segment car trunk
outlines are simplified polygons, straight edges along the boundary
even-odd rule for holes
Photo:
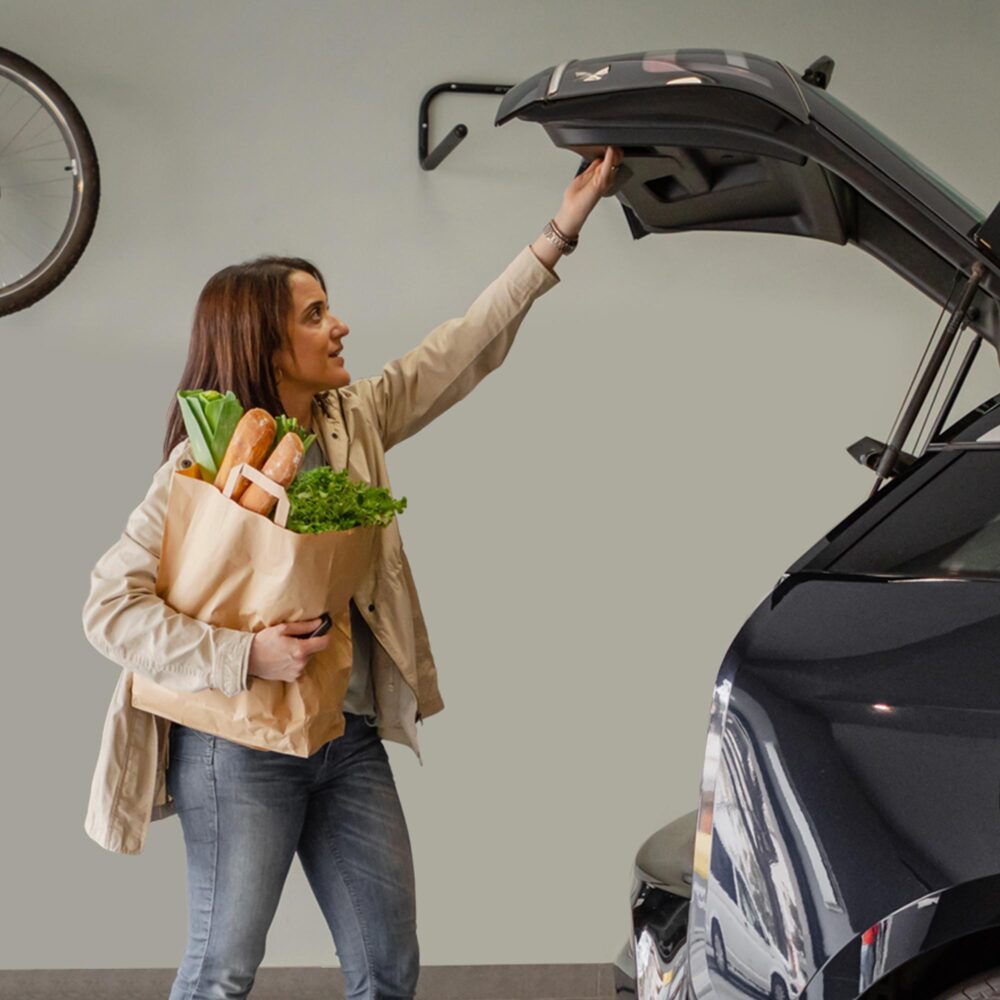
[[[779,63],[750,54],[708,49],[633,53],[597,59],[574,60],[546,69],[509,90],[499,105],[495,125],[517,118],[540,123],[555,145],[592,160],[609,144],[623,147],[624,156],[615,192],[634,237],[699,229],[780,233],[860,246],[942,306],[957,286],[956,277],[981,261],[987,269],[970,307],[969,326],[1000,349],[1000,265],[973,239],[986,214],[817,85]]]

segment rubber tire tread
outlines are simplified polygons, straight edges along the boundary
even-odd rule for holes
[[[979,973],[937,995],[933,1000],[989,1000],[1000,999],[1000,966],[984,972]]]

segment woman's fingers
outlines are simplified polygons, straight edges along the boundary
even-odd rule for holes
[[[602,174],[602,180],[606,186],[612,175],[612,168],[614,165],[614,153],[611,147],[607,147],[601,168]]]
[[[315,619],[302,620],[284,623],[283,634],[290,636],[305,635],[317,628],[321,622],[322,618],[313,618]]]
[[[563,200],[563,207],[570,219],[576,220],[576,230],[581,227],[598,201],[610,193],[615,184],[616,172],[612,169],[624,158],[621,147],[608,145],[602,154],[591,160],[583,171],[576,175],[566,188]]]
[[[598,171],[599,177],[598,181],[602,194],[606,193],[615,181],[615,168],[620,162],[623,156],[622,150],[618,147],[608,146],[605,150],[602,158],[594,163],[599,163]]]
[[[298,640],[298,646],[297,650],[299,654],[308,657],[327,648],[331,640],[329,633],[323,635],[310,638]]]

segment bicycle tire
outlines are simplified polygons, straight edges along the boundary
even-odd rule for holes
[[[75,151],[78,169],[75,184],[78,197],[74,201],[75,208],[57,244],[46,258],[21,281],[8,286],[0,286],[0,318],[29,307],[54,290],[67,276],[77,264],[93,233],[100,201],[100,181],[98,160],[92,137],[80,112],[66,92],[50,75],[26,58],[0,47],[0,79],[5,68],[35,89],[61,118]]]

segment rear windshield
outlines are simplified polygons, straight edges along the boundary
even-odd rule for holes
[[[823,91],[817,95],[840,111],[844,115],[890,150],[901,160],[954,201],[971,217],[980,221],[986,218],[987,213],[954,188],[939,175],[917,159],[910,153],[827,91]]]
[[[1000,577],[1000,449],[961,450],[950,455],[937,474],[916,491],[828,566],[833,571],[915,576]]]

